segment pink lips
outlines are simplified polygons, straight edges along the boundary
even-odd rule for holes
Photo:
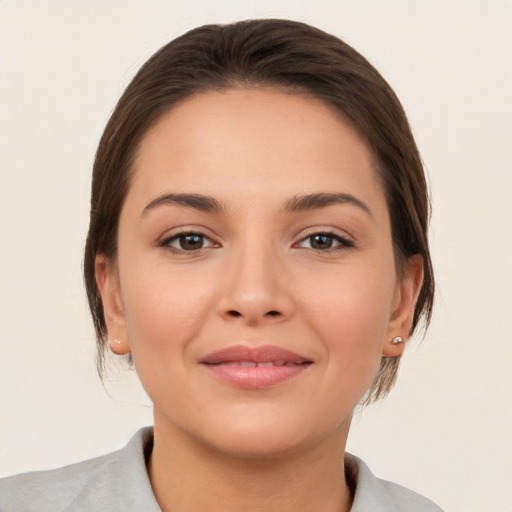
[[[217,378],[231,385],[248,389],[259,389],[271,387],[298,375],[311,366],[312,361],[298,354],[280,347],[267,345],[256,347],[250,347],[243,345],[236,345],[213,352],[205,357],[199,362]]]

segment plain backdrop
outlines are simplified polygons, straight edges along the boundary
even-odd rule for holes
[[[132,371],[114,370],[103,388],[94,368],[94,338],[81,278],[82,251],[87,227],[91,162],[103,127],[119,95],[142,63],[164,43],[196,25],[255,17],[284,17],[307,22],[345,39],[368,58],[393,86],[407,111],[429,174],[433,196],[432,249],[439,284],[433,323],[424,341],[417,339],[409,346],[397,385],[389,398],[357,415],[349,440],[349,450],[365,459],[377,475],[398,482],[430,497],[449,512],[512,512],[512,346],[510,328],[512,313],[512,243],[511,96],[512,5],[511,1],[253,0],[199,0],[47,1],[2,0],[0,8],[0,475],[57,466],[95,456],[123,446],[137,428],[151,423],[151,408]]]

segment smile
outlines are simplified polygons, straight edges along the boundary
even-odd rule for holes
[[[218,380],[231,386],[247,389],[262,389],[272,387],[299,375],[311,366],[313,362],[307,358],[283,348],[269,345],[257,347],[250,347],[243,345],[235,345],[209,354],[200,361],[201,365]]]
[[[297,364],[297,363],[282,361],[263,362],[245,361],[230,361],[223,363],[214,363],[217,364],[225,364],[229,366],[252,367],[261,367],[282,366],[293,366]]]

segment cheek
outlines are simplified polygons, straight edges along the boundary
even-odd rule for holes
[[[385,333],[390,316],[395,286],[395,276],[388,265],[385,269],[375,268],[370,265],[362,265],[339,270],[335,273],[328,273],[322,283],[322,276],[315,275],[315,283],[305,282],[303,288],[308,289],[308,293],[302,292],[299,296],[309,298],[302,306],[310,310],[310,320],[315,323],[320,329],[325,330],[329,338],[338,338],[340,342],[357,347],[377,345],[381,342]]]
[[[339,272],[321,289],[310,286],[310,290],[317,290],[304,308],[308,309],[309,326],[322,341],[328,364],[328,371],[326,377],[338,391],[340,395],[350,389],[356,404],[366,391],[374,377],[380,362],[390,316],[394,290],[394,274],[387,269],[386,273],[370,270],[372,266],[365,266],[358,269],[352,267],[350,273]]]
[[[207,288],[213,284],[203,281],[200,276],[191,276],[190,273],[172,271],[166,264],[148,264],[126,274],[123,281],[122,298],[129,340],[133,354],[134,360],[141,357],[159,359],[167,352],[175,352],[186,346],[188,341],[198,334],[205,317],[211,309],[211,293]]]
[[[211,293],[201,283],[200,276],[192,276],[183,272],[171,272],[167,265],[150,264],[138,267],[135,272],[131,267],[124,277],[122,292],[127,334],[134,365],[142,385],[156,406],[169,402],[169,390],[175,391],[173,400],[193,400],[190,389],[185,386],[193,365],[189,353],[190,342],[199,336],[206,317],[211,309]]]

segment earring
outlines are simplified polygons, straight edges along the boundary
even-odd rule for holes
[[[115,339],[110,342],[114,343],[118,345],[121,345],[121,341],[117,339]]]
[[[398,336],[396,337],[394,337],[391,341],[392,344],[397,345],[401,344],[404,341],[402,337]]]

